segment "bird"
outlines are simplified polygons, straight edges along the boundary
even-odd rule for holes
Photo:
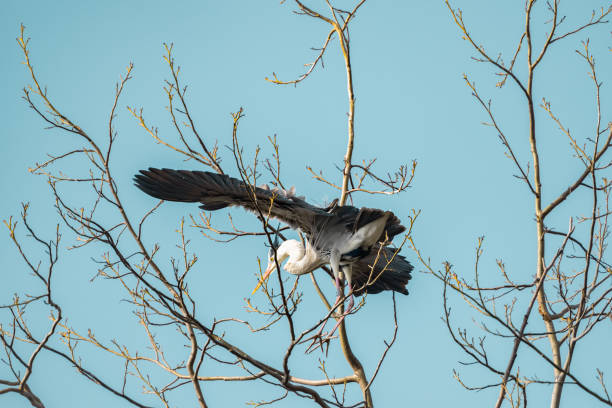
[[[350,312],[354,304],[354,296],[360,296],[366,293],[373,294],[385,291],[393,291],[407,295],[406,285],[411,278],[413,267],[407,259],[388,245],[394,237],[406,229],[392,212],[366,207],[359,208],[349,205],[339,206],[336,199],[328,207],[319,207],[306,202],[304,198],[296,195],[294,188],[288,189],[251,186],[242,181],[224,174],[200,171],[149,168],[134,176],[135,186],[150,196],[167,201],[200,203],[200,209],[207,211],[215,211],[226,207],[239,206],[262,217],[274,218],[305,235],[303,242],[292,239],[285,240],[278,246],[278,236],[268,255],[268,265],[254,293],[276,268],[276,262],[280,265],[287,260],[283,268],[291,274],[298,275],[309,273],[324,265],[330,265],[337,291],[336,306],[343,295],[343,289],[340,281],[341,271],[349,288],[349,304],[343,317]]]

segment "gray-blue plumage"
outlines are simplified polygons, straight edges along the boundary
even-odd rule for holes
[[[294,240],[285,241],[279,248],[283,248],[283,259],[289,257],[285,269],[294,274],[308,273],[325,264],[330,265],[336,278],[343,272],[354,294],[375,293],[390,289],[407,295],[406,285],[411,277],[412,265],[388,245],[394,237],[405,230],[400,221],[393,213],[377,209],[330,205],[326,208],[311,205],[291,191],[247,186],[241,181],[231,177],[208,172],[149,168],[134,177],[135,184],[144,192],[159,199],[183,202],[199,202],[202,209],[212,211],[231,206],[240,206],[252,212],[275,218],[306,234],[305,246]]]

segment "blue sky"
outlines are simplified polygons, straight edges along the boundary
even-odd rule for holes
[[[346,83],[338,46],[334,43],[326,53],[325,66],[297,87],[277,87],[263,80],[274,72],[287,80],[301,74],[328,32],[321,22],[293,14],[291,2],[234,0],[222,2],[184,1],[174,7],[163,1],[105,2],[11,2],[4,2],[0,23],[3,135],[0,216],[18,215],[21,201],[31,202],[31,219],[43,235],[51,236],[56,218],[45,179],[29,174],[27,169],[50,154],[79,146],[75,137],[44,129],[44,123],[21,101],[21,89],[30,83],[16,40],[21,22],[27,27],[34,67],[57,106],[95,138],[105,138],[115,84],[130,61],[135,68],[119,105],[116,127],[119,134],[114,160],[114,173],[129,214],[138,215],[155,202],[132,186],[131,176],[144,167],[196,168],[176,154],[152,141],[125,107],[143,107],[146,119],[170,140],[173,136],[162,85],[169,74],[163,59],[163,42],[172,43],[196,124],[207,140],[218,141],[226,170],[231,168],[231,113],[243,107],[247,116],[241,122],[240,137],[247,153],[259,145],[271,156],[267,136],[278,135],[284,180],[320,206],[336,197],[336,192],[311,178],[306,165],[337,178],[346,146]],[[355,195],[356,205],[390,209],[406,222],[413,208],[422,211],[413,233],[420,250],[438,267],[447,259],[459,273],[471,276],[477,237],[486,236],[482,268],[486,277],[496,274],[495,259],[502,259],[517,279],[530,279],[535,263],[535,225],[532,220],[533,203],[526,187],[511,175],[515,172],[493,130],[480,124],[486,117],[461,79],[467,72],[494,108],[523,161],[529,160],[525,103],[512,85],[497,90],[492,69],[469,58],[474,53],[460,36],[443,1],[409,2],[392,0],[366,3],[352,26],[351,43],[356,100],[354,161],[378,158],[377,169],[383,173],[415,159],[419,163],[412,188],[397,197]],[[450,338],[442,321],[441,283],[425,273],[408,247],[402,252],[417,266],[407,297],[398,296],[399,336],[372,390],[377,406],[443,406],[490,405],[497,391],[467,392],[452,378],[452,371],[464,357]],[[97,271],[88,258],[100,255],[101,247],[86,251],[63,251],[56,278],[56,294],[71,325],[84,331],[93,326],[100,337],[138,346],[144,339],[114,283],[91,279]],[[583,63],[574,52],[589,37],[604,85],[603,103],[611,96],[607,83],[611,71],[609,27],[598,26],[556,45],[537,73],[536,100],[545,96],[575,134],[593,128],[592,86]],[[190,230],[192,248],[200,253],[202,273],[191,284],[198,288],[204,320],[233,314],[253,318],[244,311],[244,301],[256,283],[257,257],[265,257],[264,239],[248,238],[221,246]],[[124,402],[102,391],[51,356],[40,356],[31,385],[48,406],[124,406]],[[508,61],[524,24],[522,2],[458,0],[472,33],[488,50],[500,50]],[[347,322],[354,349],[370,374],[392,331],[390,295],[369,296],[366,307]],[[563,136],[539,111],[545,200],[555,196],[580,168]],[[6,303],[13,292],[28,292],[34,284],[6,234],[0,234],[1,278],[0,303]],[[148,243],[161,242],[163,252],[171,256],[180,217],[198,213],[195,206],[167,202],[147,225]],[[279,391],[266,385],[213,383],[203,385],[210,406],[240,406],[247,401],[272,397]],[[253,336],[246,331],[231,333],[232,339],[262,358],[274,358],[276,349],[287,345],[285,331]],[[562,2],[568,28],[589,18],[591,9],[606,5],[602,1]],[[592,383],[595,367],[612,369],[610,355],[594,360],[589,350],[579,349],[579,372]],[[96,353],[84,361],[111,380],[122,373],[115,361]],[[331,347],[328,362],[335,376],[350,373],[337,347]],[[458,325],[474,329],[471,312],[458,302],[454,306]],[[325,312],[314,300],[299,320],[303,325]],[[477,368],[461,368],[473,385],[491,379]],[[28,401],[16,395],[0,395],[1,406],[26,407]],[[258,226],[253,217],[240,210],[230,211],[243,228]],[[533,406],[548,402],[548,388],[541,386],[530,395]],[[502,363],[512,344],[494,341],[491,345]],[[303,376],[317,377],[316,359],[304,359]],[[584,395],[567,387],[566,407],[583,400]],[[31,322],[42,331],[49,320],[43,309]],[[576,199],[554,222],[563,230]],[[306,298],[316,296],[306,278],[300,284]],[[190,394],[178,396],[178,407],[193,404]],[[540,45],[546,26],[539,24],[533,33]],[[548,367],[534,367],[542,377],[549,375]],[[308,406],[294,399],[280,406]],[[610,338],[609,325],[596,336]],[[541,5],[535,21],[546,20]],[[332,283],[322,278],[328,292],[333,293]],[[84,193],[74,190],[75,204]],[[71,244],[68,233],[62,247]]]

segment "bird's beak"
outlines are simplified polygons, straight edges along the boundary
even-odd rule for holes
[[[266,281],[271,273],[275,269],[276,265],[274,262],[270,262],[268,266],[261,279],[255,288],[252,293],[253,296],[259,288],[262,284],[262,283]]]

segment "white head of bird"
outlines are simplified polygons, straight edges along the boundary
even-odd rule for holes
[[[283,267],[286,271],[292,274],[298,275],[311,272],[313,269],[313,257],[308,255],[309,253],[302,243],[296,240],[291,239],[283,242],[276,250],[276,256],[279,266],[285,259],[289,258],[285,265]],[[268,265],[260,281],[252,293],[253,294],[257,291],[263,282],[267,280],[269,276],[276,268],[276,262],[274,256],[274,251],[271,247],[268,254]]]

